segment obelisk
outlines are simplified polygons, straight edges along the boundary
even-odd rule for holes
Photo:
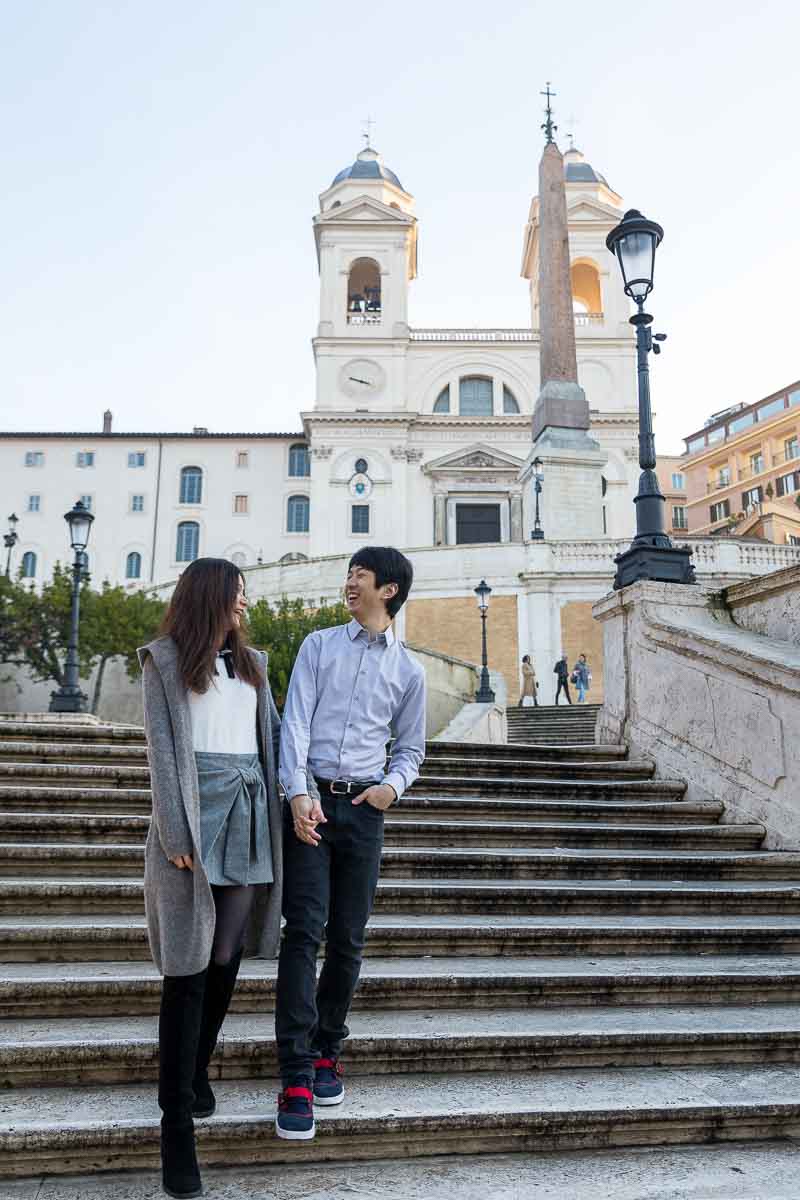
[[[590,434],[590,406],[578,379],[572,294],[564,161],[553,136],[556,128],[552,120],[551,95],[548,83],[545,130],[546,142],[539,168],[538,228],[538,298],[540,345],[540,390],[534,409],[532,426],[533,446],[519,477],[525,486],[523,496],[526,535],[532,528],[534,460],[540,459],[544,476],[541,497],[542,526],[545,540],[573,540],[596,539],[604,536],[602,470],[608,458]]]
[[[549,426],[581,430],[589,430],[589,406],[578,379],[571,282],[565,180],[563,158],[555,142],[548,139],[539,166],[539,250],[540,390],[533,416],[533,441]],[[552,137],[552,127],[547,136]]]

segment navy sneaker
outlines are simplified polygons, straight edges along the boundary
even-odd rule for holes
[[[333,1058],[317,1058],[314,1063],[315,1073],[313,1089],[315,1102],[321,1105],[337,1105],[343,1101],[345,1093],[344,1087],[341,1080],[342,1068],[337,1059]]]
[[[315,1126],[313,1110],[313,1096],[309,1078],[302,1076],[292,1080],[278,1096],[278,1111],[275,1126],[278,1137],[289,1140],[309,1140],[315,1137]]]

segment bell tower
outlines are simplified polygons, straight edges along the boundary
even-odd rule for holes
[[[317,369],[317,390],[315,408],[339,411],[390,411],[405,407],[404,351],[408,340],[408,286],[417,270],[417,226],[413,197],[403,187],[397,175],[386,166],[380,154],[366,144],[352,164],[338,173],[329,188],[319,196],[319,210],[313,220],[320,276],[320,312],[314,347]]]

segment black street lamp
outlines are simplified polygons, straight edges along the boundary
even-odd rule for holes
[[[86,562],[85,552],[94,516],[79,500],[64,517],[69,526],[71,547],[74,553],[71,604],[71,626],[63,682],[59,689],[51,694],[49,709],[50,713],[79,713],[87,711],[87,696],[80,691],[78,650],[79,634],[80,588]]]
[[[480,583],[474,590],[476,595],[482,623],[482,665],[480,687],[475,697],[475,703],[494,703],[495,695],[490,686],[487,656],[487,644],[486,623],[489,604],[489,597],[493,589],[482,579]]]
[[[606,246],[617,258],[622,272],[625,293],[637,304],[637,311],[629,320],[636,327],[638,371],[639,415],[639,463],[641,470],[638,493],[634,501],[636,508],[636,534],[629,549],[615,558],[617,569],[613,585],[615,590],[643,579],[665,582],[690,584],[695,583],[690,547],[674,547],[665,530],[665,500],[658,483],[650,396],[648,356],[650,352],[661,353],[659,344],[667,335],[652,335],[649,328],[654,318],[644,311],[644,303],[653,287],[655,252],[663,237],[663,229],[656,223],[647,219],[637,210],[629,210],[607,237]]]
[[[541,526],[540,519],[540,513],[539,498],[542,492],[543,480],[543,467],[542,460],[537,456],[533,461],[534,472],[533,476],[535,497],[535,515],[534,528],[531,533],[531,540],[540,540],[544,539],[544,532]]]
[[[8,579],[10,576],[10,571],[12,550],[19,539],[16,528],[19,519],[14,512],[8,518],[9,528],[8,532],[4,535],[4,545],[7,551],[5,574]]]

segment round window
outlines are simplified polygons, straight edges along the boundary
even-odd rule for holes
[[[363,458],[359,458],[355,463],[355,474],[368,474],[368,462]]]

